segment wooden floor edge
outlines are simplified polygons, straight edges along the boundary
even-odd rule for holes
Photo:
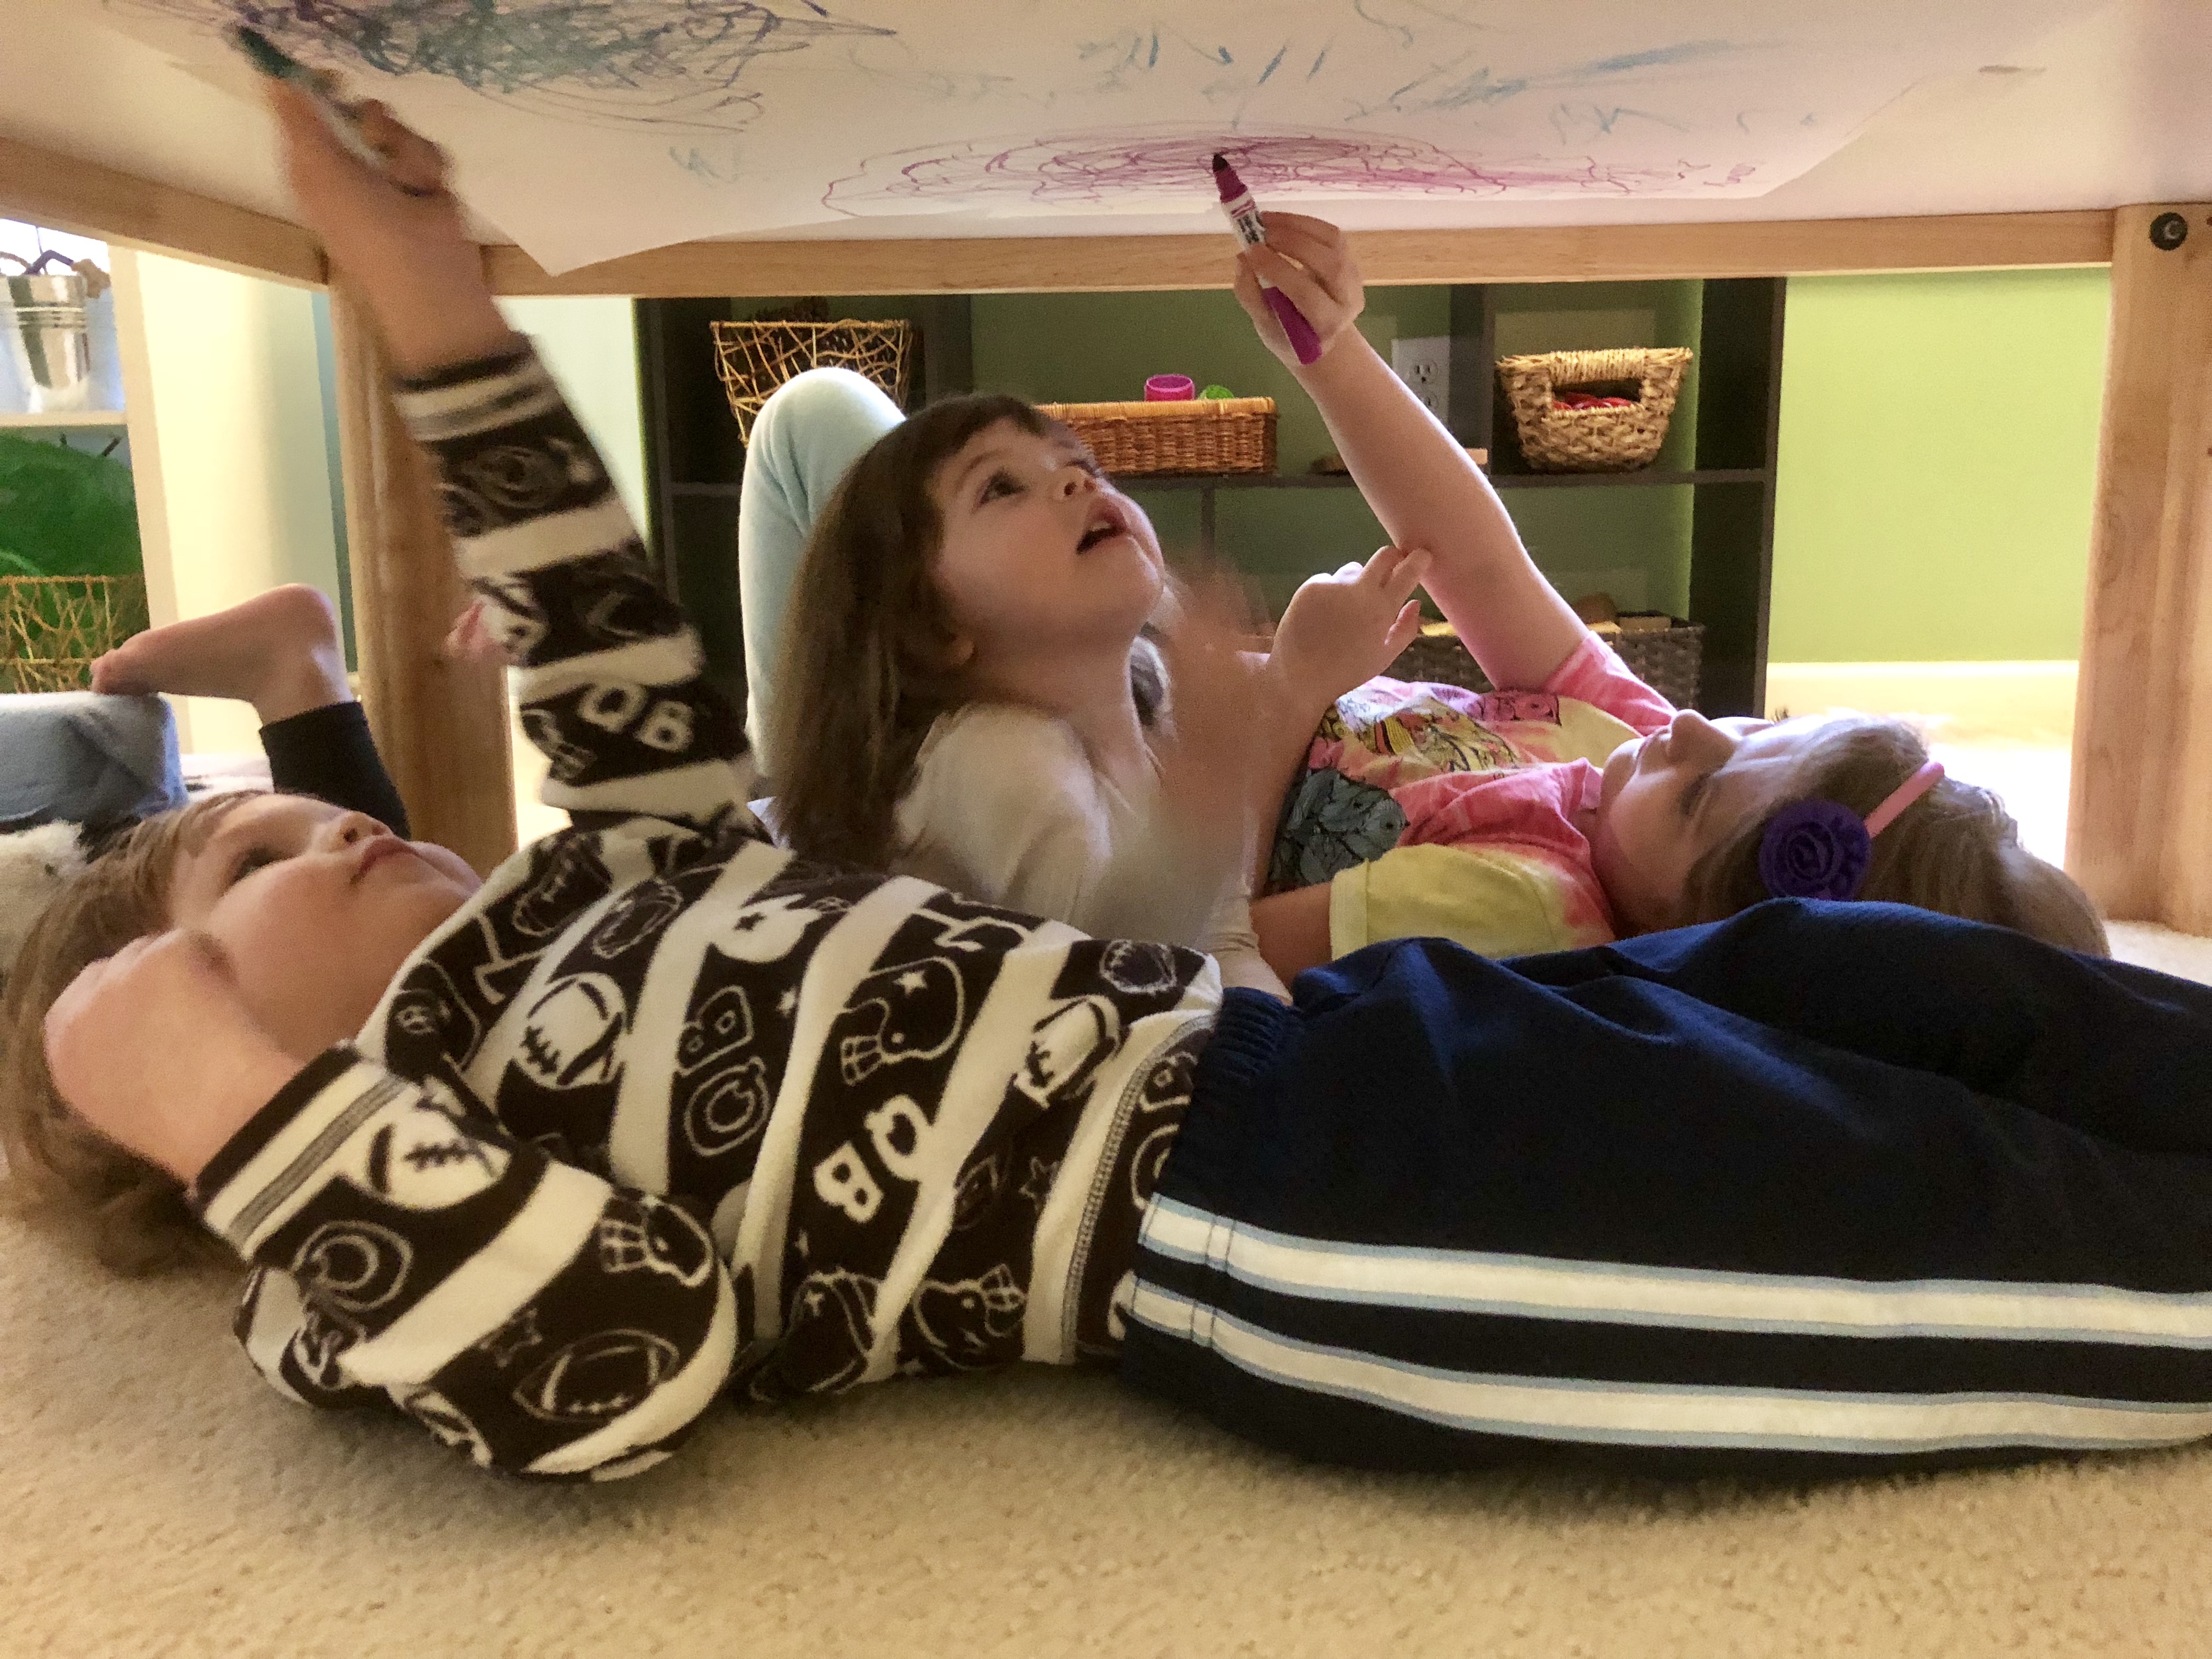
[[[1370,284],[1703,278],[2100,265],[2112,258],[2112,209],[2028,213],[1825,220],[1362,232],[1357,237],[1362,270]],[[690,242],[550,276],[519,246],[487,247],[487,267],[495,291],[506,295],[609,295],[667,298],[756,295],[1125,291],[1227,288],[1230,270],[1227,235],[1202,235]]]
[[[54,230],[94,238],[298,285],[319,286],[327,269],[320,248],[307,231],[272,216],[22,141],[0,135],[0,214]]]

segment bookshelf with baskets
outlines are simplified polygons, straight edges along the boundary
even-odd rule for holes
[[[1689,563],[1683,615],[1703,636],[1697,703],[1710,714],[1762,713],[1771,550],[1784,283],[1779,279],[1729,279],[1684,284],[1453,285],[1448,291],[1451,367],[1443,418],[1462,444],[1488,455],[1486,471],[1508,503],[1553,501],[1554,513],[1583,491],[1686,491]],[[670,576],[701,623],[711,664],[734,690],[743,683],[733,546],[744,446],[711,341],[713,324],[751,315],[775,301],[638,301],[641,387],[644,392],[652,537]],[[1550,307],[1582,289],[1608,297],[1645,289],[1692,291],[1696,303],[1674,308],[1680,338],[1654,338],[1650,344],[1691,349],[1672,428],[1653,461],[1631,471],[1542,471],[1524,451],[1494,366],[1500,356],[1602,342],[1542,335]],[[1251,492],[1349,490],[1345,474],[1274,470],[1271,423],[1261,461],[1252,433],[1203,439],[1236,470],[1158,471],[1185,453],[1185,438],[1145,434],[1143,468],[1116,477],[1143,501],[1196,495],[1198,538],[1210,546],[1218,529],[1218,502]],[[974,386],[973,313],[966,295],[832,300],[830,317],[910,325],[908,405]],[[1081,405],[1086,419],[1112,419],[1116,405]],[[1158,295],[1109,296],[1139,305]]]

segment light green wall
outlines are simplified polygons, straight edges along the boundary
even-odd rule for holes
[[[132,441],[132,464],[153,622],[209,615],[287,582],[304,582],[331,594],[338,587],[313,298],[307,291],[182,260],[115,250],[114,270]],[[227,699],[177,699],[180,740],[189,750],[252,751],[258,727],[250,707]]]
[[[1881,661],[2073,659],[2078,651],[2099,426],[2109,289],[2107,271],[2095,269],[1793,279],[1789,287],[1769,658],[1777,661]]]

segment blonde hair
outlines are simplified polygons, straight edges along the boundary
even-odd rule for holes
[[[896,806],[911,783],[921,747],[935,720],[975,700],[954,658],[957,634],[934,576],[944,525],[929,487],[937,470],[975,435],[999,423],[1082,446],[1069,429],[1017,397],[975,394],[940,400],[891,428],[853,465],[817,518],[787,602],[769,743],[778,825],[787,844],[810,858],[881,869],[896,855]],[[1131,679],[1141,720],[1151,725],[1165,695],[1160,659],[1150,641],[1140,637],[1131,645]]]
[[[110,1141],[75,1114],[60,1097],[46,1065],[42,1026],[53,1003],[83,969],[134,940],[167,929],[169,890],[179,855],[202,846],[214,822],[240,799],[230,793],[146,819],[117,839],[54,899],[31,928],[0,991],[0,1149],[6,1159],[5,1195],[11,1209],[75,1238],[113,1272],[134,1275],[198,1262],[235,1261],[191,1214],[177,1177]]]
[[[1872,857],[1859,898],[1908,904],[1958,917],[2010,927],[2062,948],[2101,956],[2110,953],[2104,926],[2088,896],[2064,873],[2021,845],[2017,826],[1994,793],[1948,777],[1903,811],[1872,843]],[[1833,800],[1864,817],[1929,759],[1921,734],[1901,721],[1856,715],[1837,720],[1816,732],[1800,753],[1773,806],[1700,857],[1686,882],[1680,922],[1686,924],[1723,919],[1771,896],[1758,871],[1759,847],[1768,820],[1785,805],[1808,798]]]

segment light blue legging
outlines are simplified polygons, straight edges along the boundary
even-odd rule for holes
[[[905,418],[895,403],[872,382],[854,371],[831,368],[806,370],[771,394],[756,419],[744,464],[738,537],[738,574],[748,692],[748,732],[763,772],[772,781],[777,760],[770,751],[770,711],[777,692],[775,674],[788,599],[815,518],[852,465],[887,431]]]

